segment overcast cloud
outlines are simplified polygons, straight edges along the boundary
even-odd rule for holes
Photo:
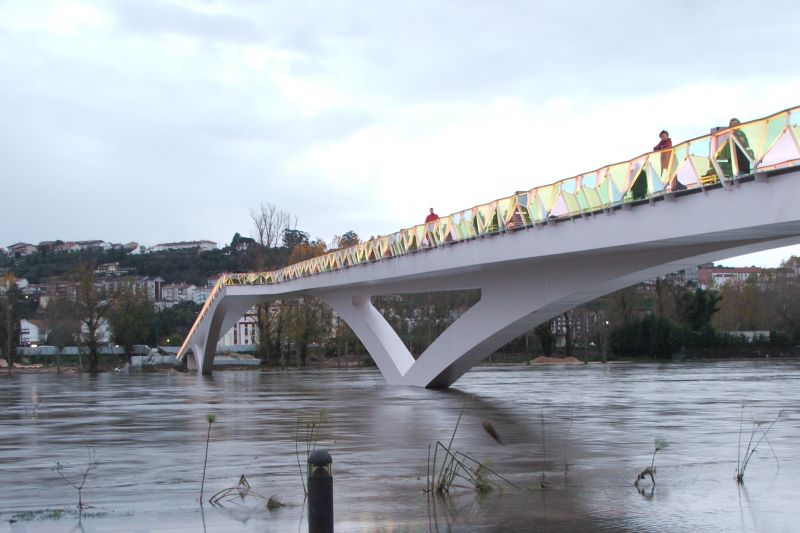
[[[420,222],[431,205],[442,215],[643,153],[657,143],[658,130],[668,128],[675,142],[702,134],[735,115],[745,121],[800,104],[800,70],[797,64],[797,2],[515,1],[202,1],[88,1],[4,0],[0,5],[0,247],[23,241],[99,239],[152,245],[160,242],[205,239],[227,244],[235,232],[252,233],[249,209],[268,201],[299,216],[299,228],[327,241],[351,229],[363,237],[389,233]],[[783,250],[736,261],[770,266],[797,250]]]

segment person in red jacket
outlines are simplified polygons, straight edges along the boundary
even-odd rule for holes
[[[670,161],[672,153],[672,142],[668,132],[664,129],[659,133],[660,141],[653,149],[653,151],[661,151],[660,159],[661,165],[661,175],[669,174],[670,166]],[[675,177],[668,186],[668,190],[674,191],[684,187],[677,180]]]
[[[435,222],[435,221],[439,219],[439,216],[434,212],[434,208],[431,207],[428,214],[425,219],[425,223]]]
[[[659,143],[653,148],[653,151],[663,151],[661,155],[661,160],[662,174],[664,169],[668,168],[671,154],[672,142],[668,132],[666,130],[662,130],[659,135],[660,139]]]

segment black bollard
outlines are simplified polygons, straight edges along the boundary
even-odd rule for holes
[[[328,450],[315,450],[308,458],[308,511],[309,533],[330,533],[334,532],[333,523],[333,479],[331,469],[332,458]]]

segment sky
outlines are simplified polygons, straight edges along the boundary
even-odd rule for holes
[[[0,17],[0,245],[49,240],[100,240],[142,244],[207,239],[226,245],[237,231],[246,237],[255,233],[249,211],[267,202],[298,217],[298,229],[326,241],[351,230],[363,238],[390,233],[422,222],[430,206],[443,215],[648,152],[666,128],[675,142],[701,135],[735,116],[746,122],[800,104],[797,27],[800,5],[797,1],[571,1],[405,0],[401,1],[135,0],[82,1],[1,0]],[[800,250],[798,246],[722,261],[730,266],[773,266]]]

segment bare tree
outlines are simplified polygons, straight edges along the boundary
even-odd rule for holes
[[[98,349],[100,342],[99,336],[101,327],[110,306],[110,302],[106,297],[105,292],[97,287],[92,267],[86,264],[80,264],[73,273],[74,278],[77,284],[76,291],[75,309],[77,318],[82,322],[82,341],[89,350],[89,373],[97,373],[99,358]]]
[[[285,211],[279,209],[274,205],[270,203],[261,203],[259,207],[250,210],[250,215],[255,227],[256,234],[254,238],[263,246],[269,248],[274,248],[280,243],[283,233],[287,230],[295,229],[297,225],[297,217]]]
[[[79,512],[88,507],[82,500],[82,490],[90,473],[98,467],[99,461],[96,456],[95,450],[87,447],[88,459],[87,463],[81,468],[75,468],[79,471],[76,475],[68,476],[64,471],[66,467],[59,462],[56,463],[56,471],[60,478],[78,491],[78,508]]]

